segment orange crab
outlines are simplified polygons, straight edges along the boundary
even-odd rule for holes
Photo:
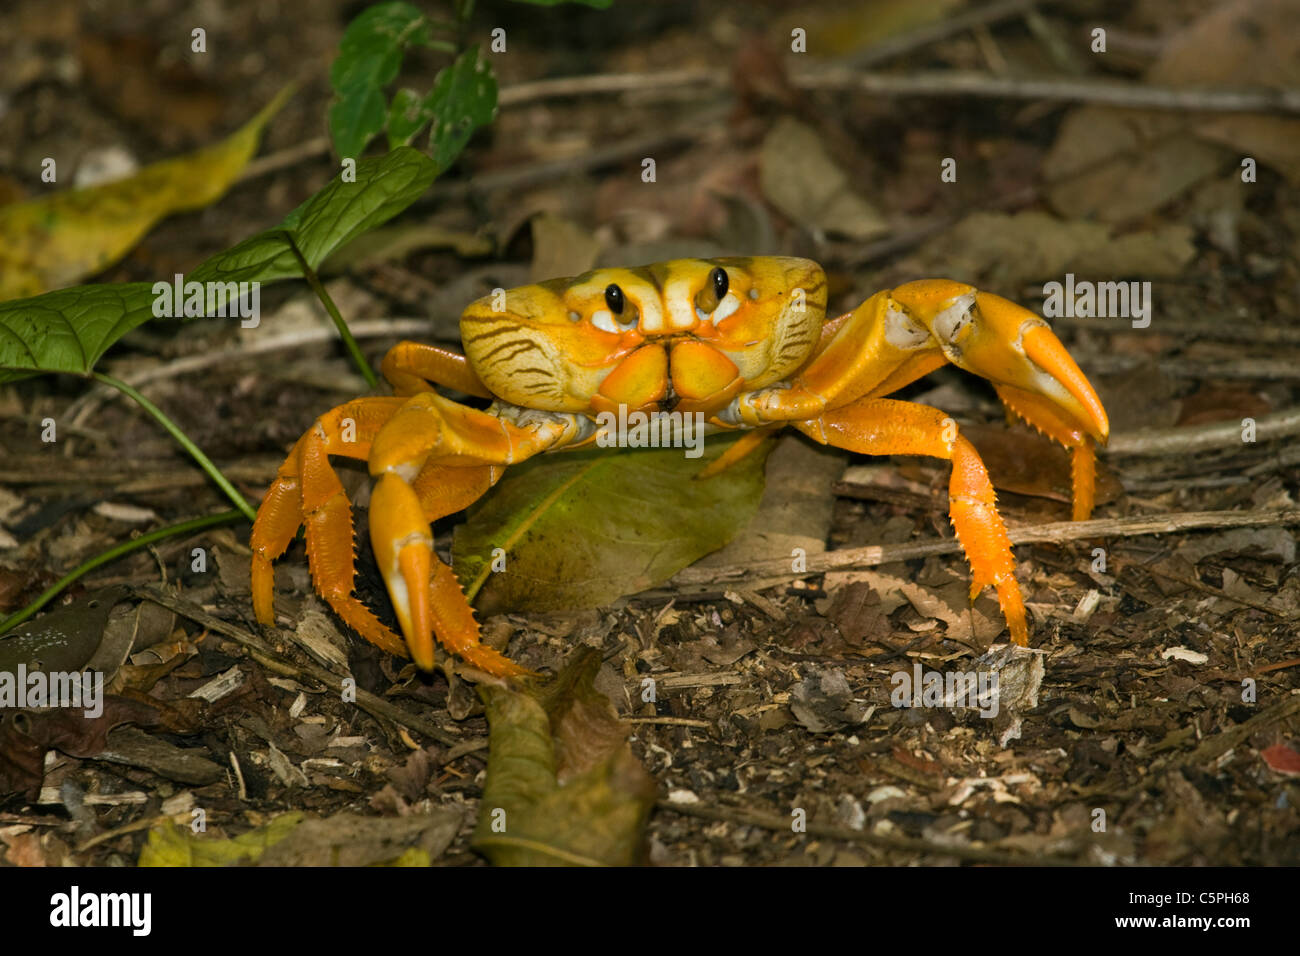
[[[1094,441],[1105,443],[1109,428],[1105,410],[1090,384],[1043,319],[1006,299],[948,279],[920,280],[877,293],[851,313],[826,320],[826,278],[819,264],[799,258],[759,257],[678,260],[631,269],[604,269],[489,295],[469,305],[460,319],[465,354],[403,341],[387,353],[381,368],[395,395],[354,399],[321,416],[293,447],[261,504],[252,533],[252,595],[258,621],[273,622],[273,563],[303,527],[314,586],[345,622],[373,643],[428,670],[434,666],[434,639],[478,668],[502,676],[525,673],[522,667],[479,642],[479,627],[452,570],[434,553],[431,522],[466,508],[499,480],[505,467],[546,451],[608,442],[609,413],[700,413],[714,430],[753,429],[709,469],[713,473],[750,451],[769,430],[790,424],[816,441],[869,455],[918,454],[951,460],[950,517],[972,567],[972,600],[986,584],[994,586],[1014,643],[1027,645],[1028,627],[1008,537],[981,457],[943,411],[884,397],[948,362],[991,380],[1007,408],[1073,451],[1073,518],[1086,519],[1092,511],[1095,470]],[[328,457],[365,459],[374,482],[368,520],[373,549],[405,638],[397,636],[354,596],[353,529],[349,502]],[[435,392],[436,384],[495,401],[484,411],[466,407]]]

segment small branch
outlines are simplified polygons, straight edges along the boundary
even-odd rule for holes
[[[27,606],[0,622],[0,634],[4,634],[32,616],[66,588],[81,577],[98,567],[134,551],[146,547],[166,538],[196,531],[209,527],[232,522],[240,518],[242,514],[234,509],[218,514],[190,520],[155,530],[118,545],[83,563],[58,580]]]
[[[262,640],[244,629],[211,615],[193,603],[151,587],[137,587],[131,589],[138,597],[151,601],[239,644],[255,659],[281,674],[297,676],[305,674],[339,694],[344,693],[342,679],[326,669],[311,662],[292,663],[280,657]],[[448,745],[460,742],[460,738],[448,733],[424,718],[401,709],[388,701],[357,686],[355,693],[357,705],[377,717],[385,718]]]
[[[1080,539],[1125,537],[1182,532],[1199,529],[1262,527],[1300,524],[1300,509],[1196,512],[1173,515],[1156,515],[1074,522],[1070,521],[1008,528],[1008,533],[1013,545],[1033,543],[1058,543]],[[711,568],[686,568],[671,579],[673,587],[694,587],[727,583],[746,578],[769,577],[785,580],[805,577],[822,573],[872,567],[887,563],[961,551],[957,538],[942,539],[839,550],[808,556],[806,570],[798,573],[790,569],[790,558]]]
[[[296,145],[250,161],[237,177],[236,182],[242,182],[291,167],[305,160],[329,154],[331,144],[327,137],[316,137],[302,142]]]
[[[1235,360],[1168,358],[1160,357],[1159,368],[1161,374],[1174,378],[1243,380],[1248,381],[1300,381],[1300,365],[1293,360],[1274,358],[1251,357]],[[1150,362],[1150,357],[1104,353],[1087,355],[1086,364],[1090,372],[1097,374],[1127,374]]]
[[[216,466],[163,411],[130,385],[103,373],[96,372],[92,375],[97,381],[121,391],[136,402],[160,423],[191,456],[245,516],[250,520],[255,520],[256,512]]]
[[[1241,421],[1237,420],[1182,427],[1144,429],[1115,435],[1107,447],[1108,456],[1173,455],[1185,455],[1199,452],[1235,448],[1240,450],[1243,446]],[[1300,434],[1300,407],[1259,417],[1255,422],[1256,441],[1265,441]]]
[[[300,329],[278,335],[264,336],[238,347],[183,356],[159,365],[121,376],[121,380],[136,388],[155,382],[173,378],[210,368],[226,366],[246,358],[336,340],[336,331],[324,327]],[[410,335],[426,336],[436,324],[427,319],[374,319],[355,323],[349,328],[356,339],[395,337]],[[117,393],[111,390],[97,388],[80,397],[69,408],[71,425],[80,426],[102,404],[103,400]]]
[[[1300,89],[1207,89],[1160,87],[1142,83],[1064,78],[1003,77],[957,70],[912,73],[906,75],[859,73],[843,70],[828,70],[792,77],[794,85],[807,89],[855,90],[878,96],[903,97],[907,96],[958,97],[1060,101],[1181,112],[1270,113],[1300,113]]]
[[[354,363],[372,390],[379,385],[379,379],[365,358],[341,314],[317,275],[300,251],[292,235],[286,235],[287,241],[302,270],[304,277],[327,311],[334,323]]]
[[[1025,13],[1041,3],[1037,0],[997,0],[987,4],[955,14],[887,39],[845,59],[845,65],[860,69],[878,64],[962,32]]]
[[[806,835],[862,844],[909,853],[954,857],[970,862],[1015,866],[1031,865],[1046,866],[1073,866],[1078,864],[1064,857],[1010,853],[963,844],[953,845],[915,838],[893,836],[828,825],[809,821],[806,825]],[[718,808],[678,804],[661,799],[656,805],[659,810],[741,826],[754,826],[778,832],[791,833],[791,820],[745,808]]]
[[[1163,87],[1131,82],[1052,77],[1005,77],[960,70],[924,71],[907,74],[876,73],[836,68],[798,73],[790,78],[791,85],[806,90],[850,90],[888,97],[957,97],[1059,101],[1181,112],[1300,113],[1300,89],[1210,89]],[[680,89],[726,89],[732,80],[725,70],[687,69],[649,73],[600,74],[544,80],[503,88],[498,101],[502,107],[557,97],[600,96]]]
[[[1183,766],[1203,765],[1218,758],[1223,754],[1243,743],[1256,733],[1300,713],[1300,694],[1294,693],[1247,720],[1220,733],[1206,739],[1190,754],[1184,758],[1173,760],[1167,769]],[[1151,766],[1152,772],[1160,768],[1159,764]]]

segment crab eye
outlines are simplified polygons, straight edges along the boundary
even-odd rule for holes
[[[710,278],[716,298],[720,301],[726,296],[729,288],[729,277],[727,272],[721,267],[716,267],[710,275]]]
[[[605,291],[605,302],[611,313],[615,315],[621,315],[625,306],[625,298],[622,289],[616,284],[610,284]]]

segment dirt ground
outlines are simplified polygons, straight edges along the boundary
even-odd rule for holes
[[[768,494],[748,539],[656,588],[592,610],[487,616],[485,637],[527,667],[554,673],[583,646],[601,655],[595,686],[610,697],[656,790],[643,852],[656,865],[1300,864],[1300,579],[1295,550],[1300,319],[1300,163],[1293,119],[1254,116],[1253,140],[1218,114],[1126,114],[1130,152],[1105,152],[1115,128],[1097,104],[993,96],[899,95],[795,84],[789,30],[804,24],[819,63],[844,66],[878,39],[895,4],[664,3],[552,9],[482,2],[471,33],[506,27],[509,50],[492,61],[503,92],[523,90],[403,219],[445,234],[326,278],[349,322],[404,321],[361,337],[370,361],[409,336],[456,346],[459,308],[491,289],[564,274],[573,261],[634,265],[689,254],[808,255],[828,270],[833,315],[909,278],[948,275],[1042,310],[1046,281],[1079,278],[1150,281],[1151,321],[1070,315],[1050,320],[1110,413],[1112,448],[1101,452],[1096,531],[1015,546],[1036,652],[1003,663],[1003,712],[987,721],[968,708],[893,706],[895,674],[995,667],[973,663],[1007,636],[991,589],[970,605],[968,564],[953,548],[911,554],[909,544],[950,541],[946,463],[920,458],[862,459],[784,435],[768,460]],[[290,810],[399,819],[427,813],[452,822],[434,854],[437,865],[486,865],[469,846],[486,774],[487,722],[471,677],[452,664],[427,677],[359,639],[313,595],[301,542],[277,568],[277,630],[260,656],[235,635],[261,636],[250,601],[247,521],[150,546],[97,569],[68,591],[94,641],[129,631],[134,643],[118,684],[170,707],[159,723],[118,727],[87,757],[50,747],[34,800],[18,788],[0,803],[0,858],[14,864],[136,865],[151,825],[201,806],[211,835],[237,836]],[[177,2],[17,2],[0,15],[0,198],[35,194],[31,171],[52,154],[68,170],[115,150],[142,164],[215,142],[297,78],[303,87],[268,130],[261,155],[281,158],[204,211],[169,217],[96,282],[147,281],[180,272],[280,219],[337,173],[323,137],[330,60],[357,3]],[[73,566],[141,532],[228,506],[157,424],[121,398],[66,375],[0,386],[0,613],[17,611]],[[255,503],[290,446],[321,412],[367,390],[304,283],[265,288],[258,331],[220,320],[150,324],[130,334],[100,365],[120,378],[146,374],[144,389]],[[1065,74],[1077,81],[1240,87],[1289,40],[1249,53],[1231,46],[1204,77],[1179,73],[1168,53],[1182,29],[1231,5],[1251,15],[1286,4],[1064,3],[946,35],[866,68],[902,76],[938,70]],[[1006,419],[989,384],[948,367],[898,393],[951,413],[985,455],[1011,535],[1070,519],[1066,452]],[[547,77],[722,69],[723,82],[565,97],[527,90]],[[804,541],[813,573],[733,579],[726,569],[790,554],[789,541]],[[341,701],[318,676],[343,670],[407,721]],[[358,594],[392,620],[367,544],[360,540]],[[835,169],[844,189],[813,208],[772,177],[826,183]],[[426,89],[443,60],[429,51],[410,60],[402,78]],[[340,463],[364,527],[365,470]],[[233,686],[202,707],[188,695],[224,674]],[[302,336],[290,349],[236,354],[278,334]],[[205,25],[212,56],[189,56],[192,26]],[[1106,56],[1088,50],[1094,22],[1110,27]],[[877,544],[886,552],[836,564],[832,555]],[[113,607],[109,621],[84,614],[89,599]],[[641,181],[644,155],[657,158],[658,182]],[[60,422],[60,441],[41,442],[44,419]],[[147,588],[181,603],[166,609],[142,596]],[[455,520],[434,529],[445,555]]]

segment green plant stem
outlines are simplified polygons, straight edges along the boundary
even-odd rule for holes
[[[176,524],[160,528],[118,545],[90,559],[69,572],[48,588],[35,600],[0,623],[0,634],[4,634],[32,616],[71,584],[90,571],[113,560],[165,538],[235,521],[242,516],[239,510],[229,510],[218,514],[192,519]]]
[[[287,235],[288,242],[310,287],[320,300],[333,321],[355,364],[371,388],[377,387],[379,379],[363,355],[358,344],[352,335],[344,319],[315,272],[309,265],[299,249],[292,235]]]
[[[256,519],[256,511],[246,500],[215,465],[164,412],[133,387],[118,379],[96,371],[93,376],[96,380],[120,391],[135,401],[159,422],[195,460],[245,516],[250,520]]]

